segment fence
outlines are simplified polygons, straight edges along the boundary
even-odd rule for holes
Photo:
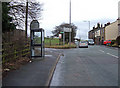
[[[15,31],[3,33],[2,36],[2,63],[5,64],[3,63],[14,61],[22,57],[29,56],[30,54],[30,46],[29,39],[27,38],[25,38],[25,31],[19,30],[13,30]]]

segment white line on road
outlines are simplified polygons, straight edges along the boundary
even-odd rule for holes
[[[118,56],[108,53],[107,54],[116,58],[120,58]],[[102,50],[98,50],[100,51],[104,53],[106,52]]]
[[[104,52],[103,50],[99,50],[99,51]]]
[[[108,53],[107,54],[112,56],[116,58],[120,58],[118,56]]]

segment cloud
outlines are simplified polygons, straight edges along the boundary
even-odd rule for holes
[[[104,24],[108,22],[112,22],[116,20],[118,17],[118,1],[120,0],[71,0],[72,2],[72,12],[71,16],[72,22],[73,23],[77,26],[78,26],[78,30],[79,28],[81,32],[81,37],[86,38],[88,37],[87,33],[89,30],[89,26],[87,22],[82,22],[85,20],[89,20],[91,24],[91,28],[99,22]],[[46,31],[46,36],[49,35],[51,35],[51,31],[54,30],[54,27],[61,24],[61,23],[66,22],[64,23],[69,23],[69,0],[37,0],[44,3],[43,10],[44,8],[43,15],[42,13],[43,18],[44,19],[40,20],[41,24],[41,28],[42,26]],[[79,33],[77,33],[77,36],[79,36]]]
[[[83,39],[88,39],[89,23],[88,22],[80,21],[76,22],[72,22],[78,27],[77,32],[76,38],[77,36],[78,38],[81,37]],[[105,24],[109,22],[113,22],[117,20],[116,19],[112,19],[106,18],[107,19],[102,19],[90,20],[90,29],[91,31],[94,26],[96,27],[97,25],[97,23],[103,24],[104,27],[104,23]]]

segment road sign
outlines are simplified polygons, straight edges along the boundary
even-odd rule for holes
[[[59,38],[63,37],[62,36],[62,34],[59,34]]]
[[[63,28],[63,31],[66,32],[71,32],[72,31],[71,28]]]
[[[61,32],[59,33],[63,33],[65,32]]]

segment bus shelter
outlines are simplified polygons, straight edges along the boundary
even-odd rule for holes
[[[45,53],[44,44],[44,29],[40,28],[39,27],[39,22],[35,20],[31,22],[30,28],[30,32],[31,44],[31,57],[44,57]]]

